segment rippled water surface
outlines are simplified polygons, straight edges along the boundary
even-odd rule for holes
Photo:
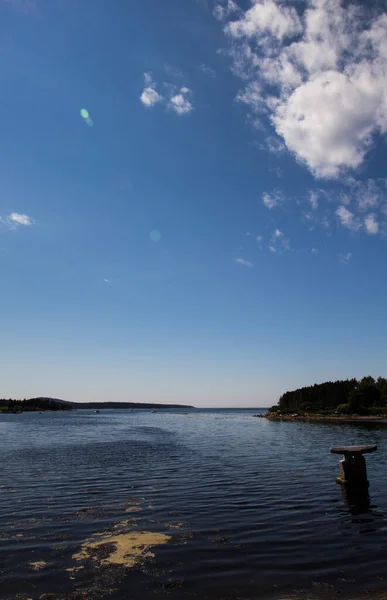
[[[387,589],[387,538],[385,514],[387,509],[387,428],[377,423],[346,425],[331,424],[277,423],[252,417],[253,411],[199,411],[184,413],[137,411],[78,411],[66,413],[0,415],[0,599],[130,599],[159,597],[223,599],[309,597],[352,598],[377,589]],[[103,554],[80,561],[75,557],[87,540],[118,534],[149,532],[168,535],[168,542],[150,548],[152,556],[145,556],[132,567],[105,563]],[[378,443],[378,452],[367,457],[370,503],[365,499],[349,506],[336,482],[339,456],[328,453],[332,445]]]

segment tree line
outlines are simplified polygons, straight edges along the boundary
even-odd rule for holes
[[[0,412],[6,412],[43,411],[48,410],[52,411],[63,410],[71,410],[71,406],[69,406],[64,403],[58,402],[49,398],[45,398],[17,399],[13,399],[0,399]]]
[[[301,388],[293,391],[289,391],[282,395],[277,405],[272,407],[271,411],[317,413],[336,412],[347,414],[355,413],[360,414],[370,414],[380,412],[387,412],[382,410],[387,406],[387,379],[383,377],[374,378],[368,375],[359,380],[353,379],[331,381]]]

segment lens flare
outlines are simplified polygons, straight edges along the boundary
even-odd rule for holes
[[[154,230],[150,232],[149,236],[151,240],[152,241],[157,243],[158,242],[161,240],[161,234],[158,230]]]
[[[93,123],[92,119],[91,119],[88,111],[84,108],[83,107],[80,111],[80,114],[81,116],[84,120],[88,127],[93,127]]]

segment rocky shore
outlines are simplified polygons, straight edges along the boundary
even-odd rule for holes
[[[260,418],[265,418],[272,421],[286,421],[309,422],[315,421],[322,422],[334,422],[373,421],[378,421],[386,419],[386,415],[374,415],[370,416],[354,415],[319,414],[313,414],[283,413],[279,412],[268,412],[265,414],[258,414],[253,416]]]

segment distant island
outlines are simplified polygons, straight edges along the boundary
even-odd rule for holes
[[[347,416],[362,418],[378,417],[387,415],[387,379],[383,377],[374,378],[367,375],[360,380],[354,379],[323,383],[301,388],[293,391],[289,391],[282,395],[277,404],[269,409],[266,417],[273,420],[287,420],[301,418],[342,418]]]
[[[55,411],[66,411],[78,409],[145,409],[153,410],[162,409],[194,409],[194,406],[174,404],[145,403],[127,402],[85,402],[81,403],[62,400],[53,398],[41,397],[27,399],[0,399],[0,412],[9,413]]]

